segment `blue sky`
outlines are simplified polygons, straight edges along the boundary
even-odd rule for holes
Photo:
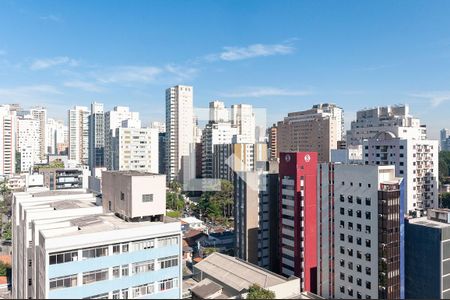
[[[291,111],[303,110],[318,102],[335,102],[344,108],[347,123],[354,118],[357,109],[387,104],[408,103],[413,113],[429,126],[429,136],[437,138],[439,128],[450,126],[450,1],[213,1],[66,1],[0,1],[0,103],[19,103],[25,106],[40,104],[48,108],[50,116],[65,119],[67,109],[75,104],[88,105],[94,100],[105,103],[107,110],[116,105],[129,105],[132,110],[139,111],[145,122],[164,119],[164,89],[175,84],[194,85],[194,106],[205,107],[210,100],[222,99],[228,106],[235,103],[248,103],[268,110],[268,122],[275,122]]]

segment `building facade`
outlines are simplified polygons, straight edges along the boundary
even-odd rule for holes
[[[68,153],[69,159],[73,160],[81,164],[88,165],[89,159],[89,111],[87,107],[81,106],[76,106],[68,111],[68,129],[69,137],[68,135],[69,146]]]
[[[375,165],[395,165],[396,169],[396,176],[404,178],[406,190],[405,198],[406,204],[406,213],[414,213],[423,214],[429,208],[438,208],[438,176],[439,172],[438,153],[438,141],[429,140],[407,139],[398,138],[391,132],[380,132],[374,138],[364,141],[364,163]]]
[[[166,90],[166,129],[167,139],[166,156],[167,160],[166,169],[167,181],[180,180],[180,171],[182,171],[183,162],[188,160],[189,156],[194,154],[193,148],[194,138],[194,125],[193,102],[193,87],[187,86],[177,85]]]
[[[29,172],[35,163],[40,163],[41,151],[40,135],[41,126],[40,121],[34,118],[30,115],[25,115],[17,119],[17,150],[20,154],[20,172]]]
[[[256,121],[252,106],[247,104],[237,104],[231,106],[231,119],[232,125],[238,128],[238,133],[236,143],[256,143],[256,134],[255,129],[256,125]]]
[[[0,105],[0,132],[3,132],[0,136],[0,140],[1,144],[0,149],[0,174],[6,176],[10,176],[14,175],[15,171],[16,159],[16,112],[10,110],[10,105]]]
[[[105,167],[105,160],[104,162],[105,155],[104,151],[105,145],[104,111],[102,103],[97,103],[95,102],[91,104],[91,113],[89,116],[89,164],[92,174],[94,174],[96,168],[100,168]]]
[[[318,153],[319,162],[330,162],[330,153],[332,149],[337,149],[337,144],[343,137],[342,127],[343,125],[343,109],[333,104],[320,104],[314,105],[312,109],[304,111],[289,113],[287,117],[282,121],[278,122],[277,127],[277,142],[278,152],[311,151]]]
[[[317,162],[318,156],[316,152],[280,152],[279,179],[279,220],[280,236],[279,243],[281,260],[280,265],[281,274],[287,276],[294,275],[301,278],[301,290],[315,293],[317,289],[317,237],[316,194]]]
[[[42,160],[41,161],[46,159],[47,149],[47,112],[46,108],[37,106],[38,107],[32,107],[30,110],[30,115],[35,119],[39,121],[39,129],[40,127],[39,134],[39,160]]]
[[[351,122],[351,129],[347,131],[347,145],[355,145],[362,144],[364,140],[372,138],[381,131],[390,131],[398,137],[406,139],[427,139],[427,131],[425,126],[420,124],[420,120],[410,115],[409,105],[397,105],[395,106],[387,106],[361,110],[357,112],[356,120]]]
[[[440,150],[443,151],[450,151],[450,130],[445,128],[440,131]]]

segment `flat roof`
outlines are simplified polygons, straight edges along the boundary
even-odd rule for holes
[[[153,173],[149,172],[140,171],[132,170],[128,170],[124,171],[102,171],[105,172],[113,174],[118,174],[126,176],[153,176],[157,175],[164,176],[164,174]]]
[[[407,221],[411,224],[424,226],[428,227],[439,228],[445,228],[450,227],[450,224],[442,222],[431,220],[430,220],[426,217],[421,217],[417,218],[412,218]]]
[[[257,284],[262,287],[266,288],[287,282],[289,280],[284,277],[268,271],[245,261],[230,256],[215,252],[196,264],[194,267],[199,270],[208,274],[208,276],[230,287],[239,292],[250,287],[253,284]]]

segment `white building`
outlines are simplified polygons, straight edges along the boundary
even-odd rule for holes
[[[426,127],[421,125],[419,119],[413,117],[410,113],[408,105],[400,105],[398,106],[389,106],[366,109],[358,111],[356,120],[351,122],[351,129],[346,133],[347,145],[353,145],[362,144],[365,139],[373,138],[378,133],[384,131],[389,131],[393,133],[398,137],[406,139],[427,139],[427,134]]]
[[[33,117],[34,118],[39,121],[40,126],[39,145],[40,160],[44,160],[46,159],[47,149],[46,144],[47,146],[47,110],[43,107],[38,107],[33,107],[30,109],[30,113]]]
[[[430,140],[418,140],[398,138],[391,132],[380,132],[377,136],[364,142],[364,160],[365,164],[380,165],[395,165],[396,172],[396,176],[404,178],[406,190],[405,190],[406,212],[423,211],[429,208],[438,208],[438,170],[439,166],[438,159],[438,141]]]
[[[166,89],[166,122],[167,144],[166,148],[167,154],[166,156],[167,162],[166,166],[167,170],[167,179],[169,182],[174,180],[181,179],[183,164],[188,161],[191,155],[195,155],[194,149],[194,131],[193,98],[193,87],[178,85],[173,87]]]
[[[158,153],[159,147],[159,141],[158,130],[154,128],[147,128],[133,127],[126,120],[123,124],[124,126],[115,130],[115,137],[113,138],[114,152],[114,161],[113,170],[131,170],[158,173],[159,161],[159,157]]]
[[[103,206],[97,206],[95,197],[91,194],[80,191],[42,191],[34,192],[15,193],[13,197],[13,298],[59,299],[70,298],[111,298],[115,299],[142,298],[180,298],[182,274],[181,265],[181,227],[179,222],[173,222],[163,217],[149,222],[129,222],[103,210]],[[150,209],[156,205],[165,207],[165,180],[163,177],[160,185],[153,187],[142,185],[138,188],[147,195],[154,187],[159,191],[151,201],[141,202],[141,198],[128,197],[132,192],[127,193],[126,206],[133,206],[140,203]],[[112,183],[107,183],[109,191],[108,195],[120,194],[120,187]],[[103,201],[108,199],[104,194]]]
[[[93,102],[91,105],[91,113],[89,117],[89,166],[93,174],[95,174],[95,168],[102,168],[105,166],[104,157],[105,140],[104,115],[104,107],[102,103]]]
[[[68,128],[67,127],[62,120],[56,120],[51,118],[47,118],[47,137],[46,139],[47,145],[46,149],[48,154],[58,154],[58,144],[68,144],[67,137],[67,132]]]
[[[112,110],[105,113],[105,136],[104,134],[105,142],[105,165],[109,170],[113,169],[114,163],[114,157],[115,157],[113,152],[114,148],[113,140],[115,136],[116,129],[122,126],[122,122],[126,120],[139,120],[139,113],[130,111],[129,107],[120,106],[116,106]]]
[[[0,136],[0,155],[3,159],[0,160],[0,175],[11,176],[15,173],[15,168],[16,160],[15,162],[16,144],[16,111],[11,111],[9,105],[0,105],[0,132],[2,133]]]
[[[229,113],[223,102],[215,100],[209,103],[209,121],[220,123],[218,122],[228,122],[229,120]]]
[[[362,145],[350,145],[343,149],[332,149],[331,152],[331,162],[337,162],[344,163],[349,164],[347,163],[354,164],[363,163],[363,149]]]
[[[253,112],[253,108],[251,105],[243,104],[231,105],[231,117],[232,125],[238,128],[238,134],[237,138],[236,143],[255,143],[255,128],[256,124],[255,115]]]
[[[203,131],[202,138],[202,178],[213,178],[213,163],[214,145],[231,144],[233,140],[238,133],[238,128],[231,125],[231,123],[225,123],[223,122],[217,123],[209,122],[205,127]]]
[[[402,279],[400,273],[401,250],[404,246],[400,232],[401,225],[404,221],[401,211],[402,201],[401,197],[402,179],[395,176],[395,166],[386,166],[331,164],[324,163],[318,165],[317,192],[317,234],[318,268],[317,272],[318,294],[324,298],[363,299],[401,299],[401,283]]]
[[[25,115],[17,120],[17,147],[16,151],[20,152],[20,168],[21,172],[29,172],[35,163],[41,162],[41,151],[40,135],[41,129],[41,125],[39,120],[34,118],[30,115]]]
[[[166,126],[164,122],[163,122],[153,121],[155,122],[151,122],[150,127],[151,128],[156,128],[158,129],[158,133],[165,133],[166,131]]]
[[[89,156],[89,115],[90,113],[87,107],[81,106],[75,106],[68,111],[68,122],[69,140],[68,155],[70,160],[74,160],[79,163],[87,165]]]

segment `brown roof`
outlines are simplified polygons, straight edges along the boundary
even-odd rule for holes
[[[203,232],[199,230],[192,229],[187,231],[184,234],[184,238],[191,238],[196,236],[199,235],[203,234]]]
[[[11,255],[0,255],[0,261],[10,266],[12,265],[11,262]]]
[[[202,261],[204,259],[200,257],[197,257],[192,260],[197,263]]]

